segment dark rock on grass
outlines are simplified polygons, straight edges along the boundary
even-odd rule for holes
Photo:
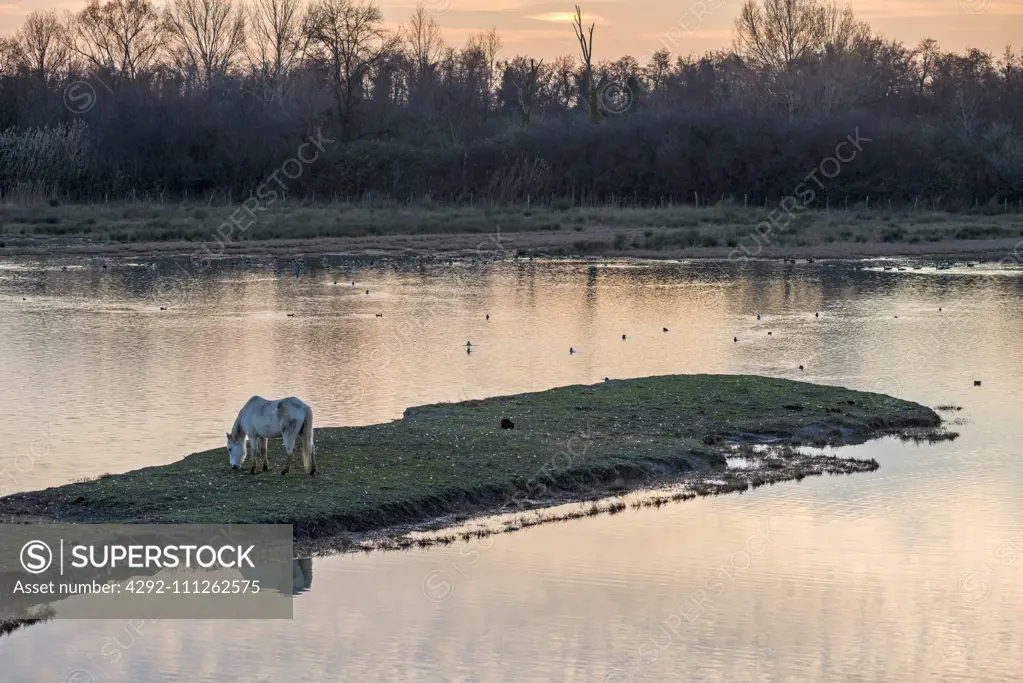
[[[733,438],[792,442],[800,439],[852,443],[877,436],[942,425],[937,413],[921,405],[874,393],[757,376],[687,375],[653,377],[562,387],[550,391],[409,408],[401,420],[365,427],[321,428],[316,431],[318,477],[253,475],[232,471],[223,448],[187,456],[176,463],[0,498],[0,521],[148,522],[169,523],[293,523],[296,537],[309,539],[379,530],[398,525],[423,523],[441,516],[517,509],[516,503],[539,505],[570,499],[590,499],[617,489],[685,476],[689,482],[720,478],[726,462],[725,454]],[[796,479],[823,471],[852,472],[877,467],[835,457],[811,466],[792,461],[781,469],[772,469],[772,481]],[[511,414],[530,424],[530,430],[501,431],[501,417]],[[285,461],[280,442],[272,441],[270,459],[275,467]]]

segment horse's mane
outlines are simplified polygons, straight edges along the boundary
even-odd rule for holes
[[[244,439],[244,433],[242,428],[240,419],[241,415],[239,414],[234,423],[231,431],[231,435],[232,441],[238,441]]]

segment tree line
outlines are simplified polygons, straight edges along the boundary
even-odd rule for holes
[[[461,48],[446,44],[437,18],[422,4],[395,30],[387,30],[380,8],[370,0],[172,0],[162,7],[148,0],[91,0],[78,13],[33,12],[15,34],[0,39],[0,197],[79,201],[197,197],[245,199],[311,135],[325,141],[323,153],[288,182],[287,193],[300,198],[323,198],[553,203],[765,202],[785,196],[854,130],[872,142],[814,198],[820,205],[867,198],[950,208],[1017,205],[1023,198],[1023,60],[1008,47],[1000,57],[975,48],[961,54],[945,51],[932,39],[912,47],[879,35],[834,0],[747,0],[735,20],[732,46],[700,56],[673,54],[674,33],[644,56],[608,59],[594,53],[594,27],[578,7],[564,56],[552,59],[505,55],[497,29],[475,33]]]

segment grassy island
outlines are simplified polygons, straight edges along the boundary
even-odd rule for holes
[[[318,473],[312,478],[298,468],[285,478],[279,474],[284,456],[279,440],[271,445],[271,471],[251,476],[246,469],[232,471],[223,448],[189,455],[178,462],[0,498],[0,521],[187,523],[291,523],[297,539],[336,537],[489,512],[506,512],[573,500],[593,499],[653,484],[684,481],[693,495],[718,493],[826,472],[852,472],[876,469],[878,463],[797,451],[794,447],[859,442],[878,436],[939,428],[940,416],[922,405],[878,394],[759,376],[675,375],[612,381],[474,401],[409,408],[401,420],[364,427],[319,428],[316,432]],[[773,450],[744,450],[762,466],[728,469],[726,458],[751,443],[774,443]],[[501,427],[506,417],[514,427]]]

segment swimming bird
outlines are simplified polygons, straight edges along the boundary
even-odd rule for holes
[[[486,314],[485,319],[488,320],[489,320],[490,317],[489,314]]]
[[[772,334],[772,332],[770,331],[768,331],[768,335],[771,336]]]
[[[570,347],[570,351],[569,349],[570,354],[574,354],[574,348],[572,347]]]
[[[467,347],[471,347],[471,341],[467,341],[465,346]]]
[[[819,318],[819,312],[815,312],[815,318]]]
[[[466,348],[467,355],[468,354],[472,353],[471,352],[471,348]]]
[[[940,306],[938,310],[939,310],[940,313],[942,310],[942,309]]]
[[[160,307],[161,312],[162,311],[166,311],[167,309],[167,307]]]
[[[737,337],[733,337],[733,343],[737,343],[738,341]]]
[[[803,365],[799,365],[798,367],[800,371],[804,370],[804,366]]]
[[[68,270],[67,267],[68,266],[64,266],[63,265],[62,270],[66,272]]]
[[[663,332],[669,332],[669,329],[665,327],[663,328]]]
[[[351,285],[352,284],[353,287],[356,284],[355,281],[352,281]]]
[[[376,317],[383,317],[383,314],[381,313],[377,313],[376,315],[375,313]]]
[[[980,380],[974,380],[974,386],[981,386],[981,384],[982,384]]]
[[[761,315],[759,314],[757,314],[756,318],[758,319],[756,320],[761,320]]]
[[[289,313],[288,312],[287,317],[295,317],[295,314],[293,313]]]
[[[626,338],[627,338],[625,334],[622,335],[622,340],[626,340]]]
[[[337,281],[333,281],[335,282],[332,284],[337,285]]]
[[[370,291],[367,289],[366,291],[365,289],[365,294],[368,295],[369,295]]]

